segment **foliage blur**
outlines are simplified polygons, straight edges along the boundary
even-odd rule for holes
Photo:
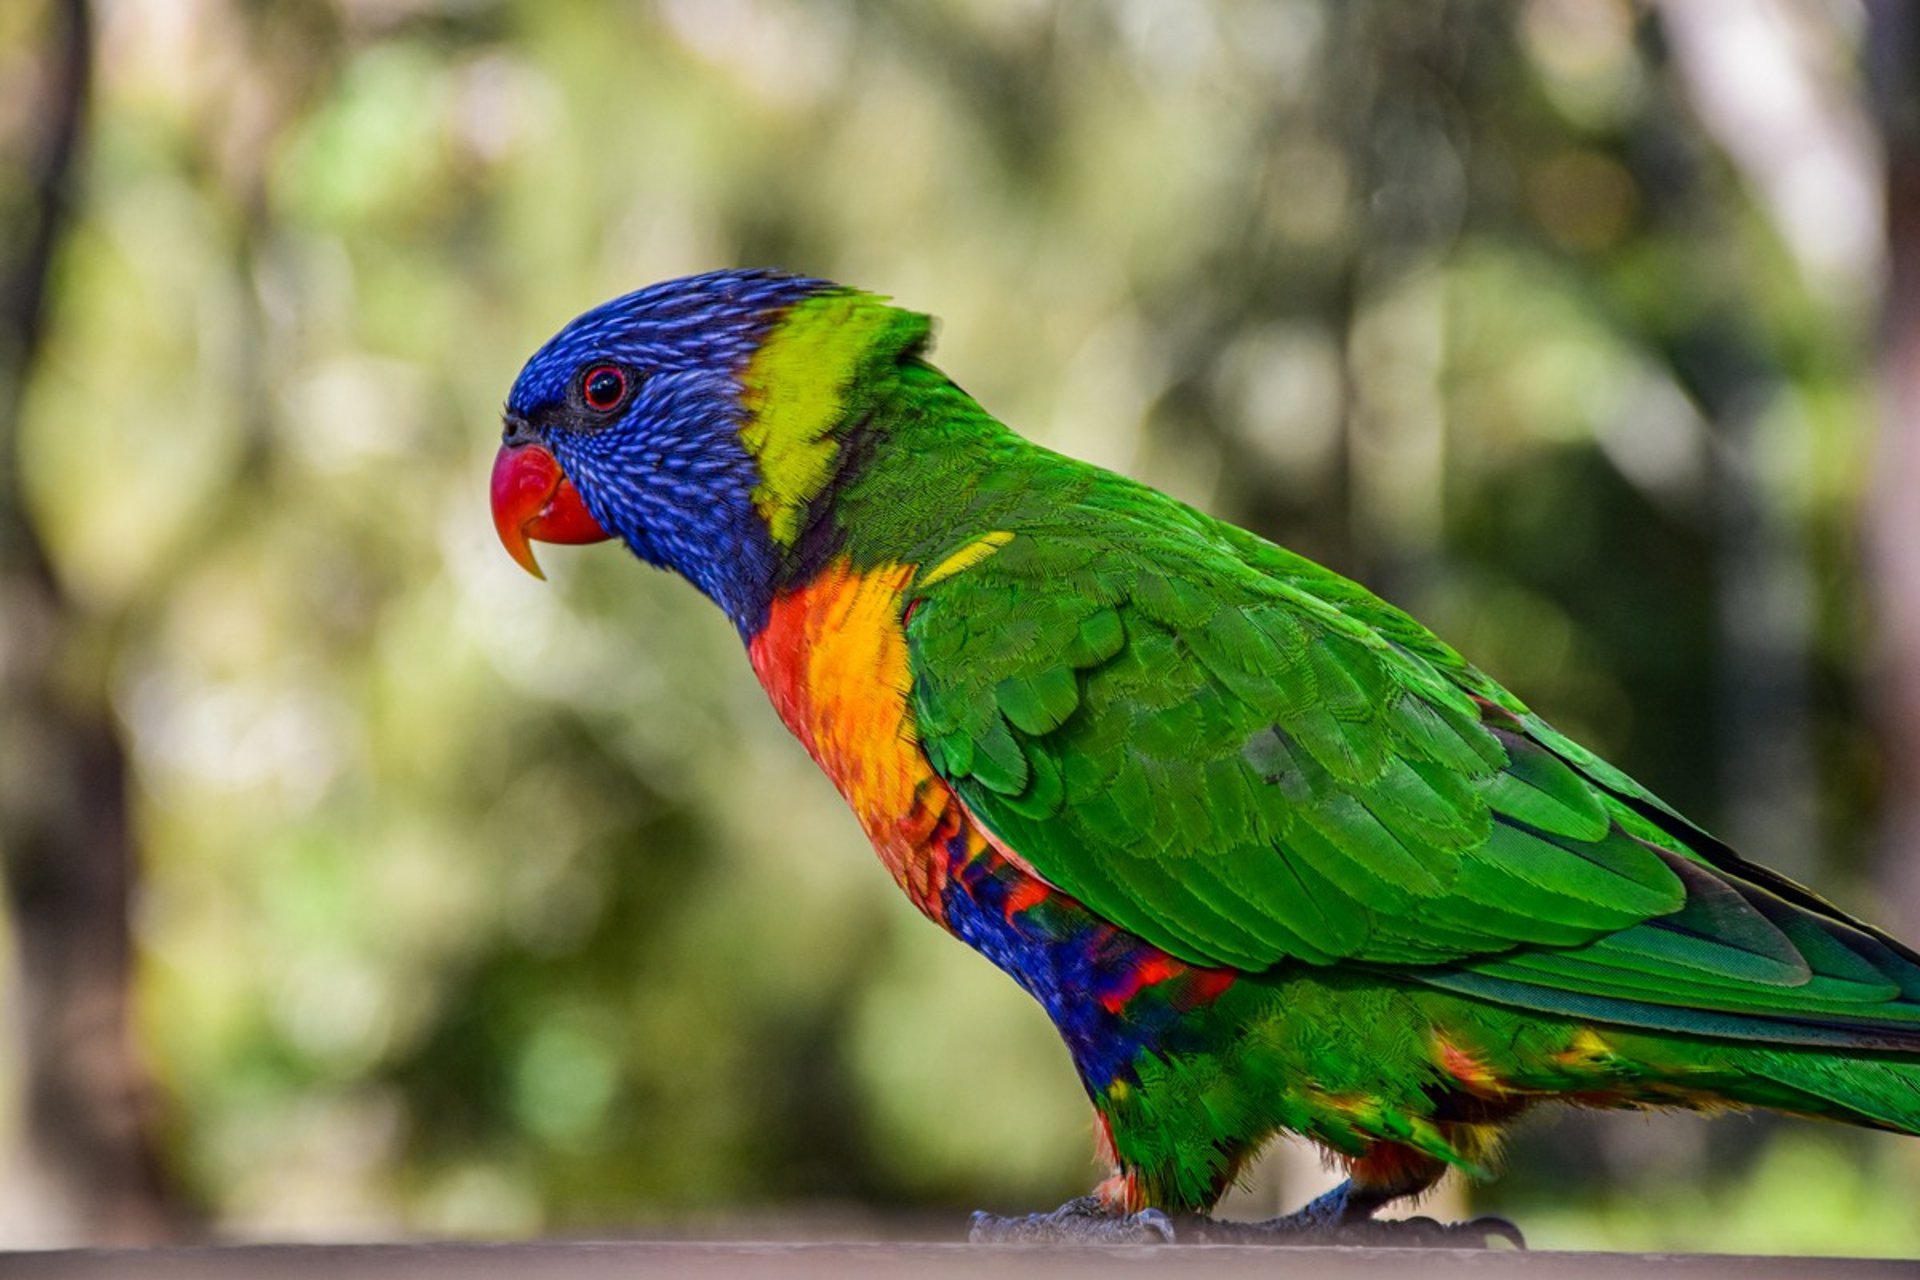
[[[52,263],[46,333],[23,391],[17,452],[24,502],[79,626],[69,676],[107,700],[131,770],[137,1052],[159,1087],[158,1139],[171,1185],[223,1235],[319,1237],[636,1229],[827,1206],[874,1215],[1051,1206],[1091,1180],[1086,1104],[1043,1015],[989,966],[924,924],[888,883],[838,799],[772,717],[725,622],[690,590],[607,548],[543,551],[551,583],[525,577],[495,545],[484,497],[500,402],[523,356],[577,310],[651,280],[729,264],[777,264],[884,292],[944,318],[939,363],[1007,421],[1054,447],[1143,478],[1354,574],[1408,607],[1555,720],[1750,852],[1891,923],[1897,907],[1870,892],[1882,757],[1869,722],[1871,606],[1857,527],[1875,439],[1873,336],[1883,258],[1881,154],[1859,64],[1869,20],[1856,3],[1150,1],[1054,6],[1042,0],[98,0],[90,124],[71,224]],[[1526,1127],[1504,1182],[1472,1192],[1474,1209],[1520,1215],[1538,1246],[1920,1251],[1920,1142],[1764,1120],[1558,1116]],[[25,129],[40,109],[30,67],[51,3],[0,5],[0,131]],[[1310,1190],[1296,1159],[1261,1174],[1243,1204],[1269,1213]],[[60,1238],[59,1227],[14,1210],[9,1239]]]

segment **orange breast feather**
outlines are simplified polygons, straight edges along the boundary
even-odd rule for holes
[[[838,561],[805,585],[775,597],[767,624],[749,643],[750,661],[783,720],[846,798],[891,874],[920,909],[935,920],[943,920],[941,893],[946,883],[946,846],[966,821],[947,786],[933,773],[919,745],[908,703],[910,681],[902,623],[903,593],[915,570],[913,565],[887,565],[857,573]]]

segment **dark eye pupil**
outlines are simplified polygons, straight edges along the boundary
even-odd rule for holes
[[[623,395],[625,387],[625,378],[617,369],[601,368],[590,373],[585,384],[584,393],[588,404],[597,409],[605,409],[613,407]]]

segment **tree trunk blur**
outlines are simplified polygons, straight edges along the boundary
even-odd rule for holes
[[[1886,147],[1888,264],[1881,342],[1882,439],[1867,533],[1879,609],[1882,736],[1886,753],[1884,867],[1889,921],[1910,937],[1920,929],[1920,71],[1920,12],[1896,0],[1883,0],[1870,8],[1871,26],[1867,46],[1877,110]]]
[[[24,1078],[24,1113],[9,1213],[16,1237],[42,1242],[139,1243],[176,1235],[177,1215],[166,1194],[152,1131],[149,1083],[135,1053],[129,1025],[131,950],[128,906],[134,869],[127,810],[127,765],[105,694],[103,665],[88,658],[85,621],[65,594],[25,509],[16,435],[25,385],[42,337],[49,268],[70,215],[87,114],[91,24],[85,0],[49,0],[40,15],[39,106],[22,124],[22,137],[1,140],[25,177],[16,228],[0,247],[0,628],[0,841],[16,956],[14,1001]]]

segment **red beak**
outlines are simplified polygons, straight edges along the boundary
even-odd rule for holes
[[[608,540],[611,536],[590,514],[580,496],[550,452],[538,444],[504,445],[497,454],[491,477],[491,501],[496,530],[504,547],[523,568],[538,578],[545,579],[530,546],[530,539],[561,544],[582,544]]]

